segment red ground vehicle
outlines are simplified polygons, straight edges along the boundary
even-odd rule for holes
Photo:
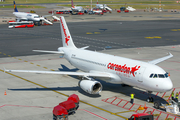
[[[68,115],[73,114],[74,114],[77,109],[78,109],[79,105],[79,98],[76,94],[72,94],[67,100],[68,101],[65,101],[58,104],[60,105],[55,106],[53,110],[53,120],[59,120],[64,119],[64,120],[68,118]]]
[[[33,21],[23,21],[19,22],[9,21],[9,24],[8,28],[21,28],[34,27],[34,25]]]
[[[128,10],[124,10],[125,13],[128,13],[130,11]]]
[[[84,15],[84,13],[82,12],[78,12],[78,15]]]
[[[152,114],[144,113],[137,113],[139,114],[134,114],[128,119],[131,120],[154,120],[154,118]]]
[[[121,13],[121,10],[117,10],[118,13]]]

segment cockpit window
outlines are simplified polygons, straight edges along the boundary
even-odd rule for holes
[[[158,77],[161,78],[165,78],[164,74],[158,74]]]
[[[152,74],[151,73],[150,78],[152,78],[154,74]]]
[[[162,74],[152,74],[154,73],[150,74],[150,76],[148,77],[153,78],[167,78],[168,77],[168,73]]]
[[[155,74],[153,78],[157,78],[157,74]]]

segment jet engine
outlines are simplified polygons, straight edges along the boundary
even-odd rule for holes
[[[79,87],[85,91],[86,92],[90,94],[99,94],[102,90],[102,84],[100,82],[92,80],[91,78],[87,78],[90,80],[81,80],[79,83]]]

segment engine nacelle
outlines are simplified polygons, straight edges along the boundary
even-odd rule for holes
[[[102,90],[102,84],[101,83],[97,81],[87,80],[81,80],[79,83],[79,87],[85,91],[86,92],[90,94],[99,94]]]

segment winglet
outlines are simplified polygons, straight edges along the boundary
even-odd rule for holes
[[[4,74],[6,71],[5,66],[4,68],[3,66],[4,70]]]
[[[164,57],[160,58],[150,61],[149,62],[149,63],[154,64],[156,64],[166,60],[174,56],[169,52],[169,55]]]

